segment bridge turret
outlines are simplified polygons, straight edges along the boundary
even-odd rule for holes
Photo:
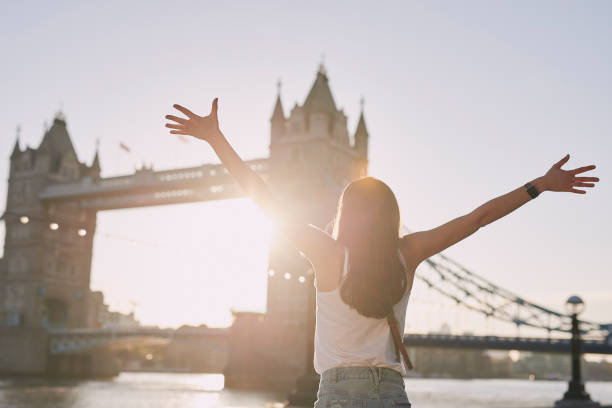
[[[18,127],[18,131],[15,144],[10,157],[11,161],[18,157],[19,156],[21,152],[19,144],[19,129]]]
[[[339,191],[345,183],[360,176],[362,165],[357,153],[350,144],[350,138],[347,126],[347,117],[342,109],[338,109],[330,88],[326,68],[321,64],[316,74],[314,82],[301,106],[296,103],[285,122],[283,138],[276,137],[276,133],[272,130],[270,149],[271,164],[274,168],[272,178],[317,177],[321,183],[334,184]],[[283,116],[280,108],[278,97],[273,120],[280,121]]]
[[[326,69],[323,64],[320,64],[315,81],[303,105],[305,113],[307,125],[312,134],[320,137],[325,136],[330,138],[342,145],[349,146],[349,136],[347,128],[347,118],[343,110],[337,107],[330,88]]]
[[[306,129],[309,134],[318,137],[331,137],[334,135],[337,122],[342,122],[341,114],[337,108],[331,91],[325,67],[321,64],[317,73],[315,81],[303,105],[305,124]]]
[[[96,171],[99,176],[99,174],[101,169],[100,164],[99,157],[99,153],[97,149],[91,166],[89,167],[92,169]]]
[[[74,148],[67,130],[65,117],[62,112],[58,112],[55,117],[52,126],[46,131],[40,144],[37,150],[37,160],[39,155],[41,160],[39,170],[47,173],[52,176],[55,181],[65,181],[76,180],[80,178],[80,165]]]
[[[84,166],[86,175],[87,175],[96,179],[100,177],[101,169],[99,155],[99,149],[97,145],[94,157],[91,166],[87,167],[88,166]]]
[[[361,111],[360,116],[356,130],[354,136],[354,144],[353,149],[358,153],[360,162],[360,175],[365,176],[367,172],[368,143],[369,138],[369,134],[365,123],[363,107],[363,98],[361,104]]]
[[[271,138],[272,142],[286,134],[286,123],[287,121],[285,117],[280,94],[281,85],[280,80],[277,85],[277,95],[276,102],[274,108],[273,113],[270,119],[271,133]]]
[[[20,147],[20,136],[21,130],[19,125],[16,131],[16,138],[15,142],[14,147],[10,156],[10,163],[9,174],[11,175],[16,172],[25,167],[29,167],[29,159],[28,148],[22,151]]]

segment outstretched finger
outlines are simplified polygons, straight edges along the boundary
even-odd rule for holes
[[[599,181],[599,178],[597,177],[575,177],[575,180],[578,181],[591,181],[595,182]]]
[[[577,182],[573,184],[573,186],[578,187],[594,187],[595,184],[593,183]]]
[[[585,166],[570,170],[570,173],[575,174],[577,174],[585,172],[596,168],[596,166],[594,165],[588,165],[590,166]]]
[[[176,104],[174,104],[173,107],[185,114],[187,117],[192,118],[196,117],[198,115],[196,115],[188,109],[180,105]]]
[[[218,98],[215,98],[212,103],[211,115],[217,116],[218,106]]]
[[[164,125],[166,126],[164,127],[175,129],[184,130],[186,129],[184,125],[180,124],[176,124],[168,123]]]
[[[185,135],[189,135],[189,133],[185,131],[181,130],[171,130],[170,133],[173,134]]]
[[[558,168],[559,168],[569,160],[570,156],[568,153],[567,155],[563,157],[563,158],[553,165],[553,167]]]
[[[166,115],[165,118],[169,120],[171,120],[178,123],[185,124],[188,122],[188,119],[181,118],[173,115]]]
[[[586,191],[573,188],[572,188],[569,190],[568,191],[580,194],[585,194],[586,192]]]

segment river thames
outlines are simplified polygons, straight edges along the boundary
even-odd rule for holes
[[[36,378],[0,379],[0,408],[165,408],[224,407],[229,408],[248,407],[281,408],[287,393],[246,391],[223,389],[224,379],[221,374],[145,373],[124,373],[110,380],[81,381],[55,380]],[[568,386],[564,381],[534,381],[511,379],[486,379],[468,380],[446,379],[406,379],[406,390],[414,408],[489,407],[551,407],[555,400],[559,399]],[[603,404],[612,404],[612,382],[588,382],[587,389],[593,399]]]

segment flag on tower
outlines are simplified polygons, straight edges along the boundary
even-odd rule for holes
[[[131,152],[131,150],[127,145],[122,142],[120,142],[119,147],[127,152]]]

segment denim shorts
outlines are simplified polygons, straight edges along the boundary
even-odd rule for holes
[[[349,367],[334,367],[323,372],[320,379],[319,388],[314,408],[410,408],[411,404],[406,394],[404,381],[402,375],[397,371],[390,368],[369,366],[353,366]]]

